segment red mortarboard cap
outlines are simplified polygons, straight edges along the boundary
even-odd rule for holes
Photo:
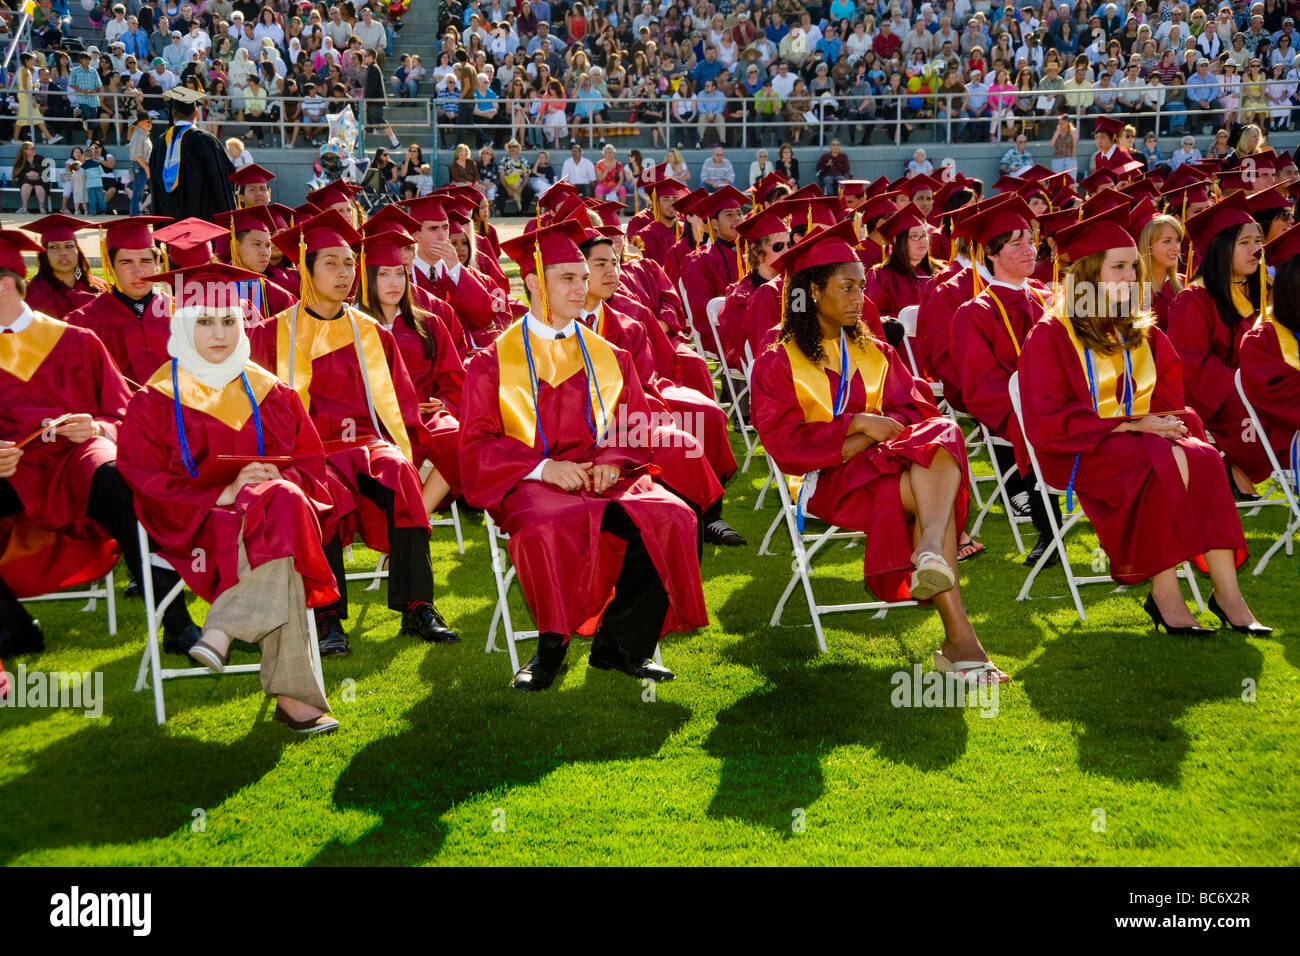
[[[1078,211],[1074,209],[1066,209],[1061,211],[1045,214],[1037,218],[1040,234],[1055,238],[1059,232],[1079,222]]]
[[[651,197],[664,198],[676,198],[688,192],[688,188],[678,180],[665,173],[658,178],[646,183],[643,187]]]
[[[792,275],[812,267],[857,262],[861,261],[854,246],[857,240],[852,219],[845,219],[829,229],[817,231],[804,237],[784,252],[773,262],[773,266],[784,274]]]
[[[772,192],[778,187],[785,186],[793,189],[793,184],[790,183],[789,179],[779,172],[773,172],[764,176],[754,183],[751,189],[755,203],[764,204],[769,203]]]
[[[936,188],[941,185],[932,178],[924,175],[919,175],[904,180],[899,186],[898,191],[912,200],[918,194],[927,190],[933,193]]]
[[[1254,170],[1247,171],[1240,168],[1219,173],[1217,177],[1221,195],[1236,191],[1242,191],[1249,192],[1254,188],[1256,175]]]
[[[1149,180],[1143,179],[1125,186],[1121,191],[1131,199],[1135,201],[1145,198],[1155,201],[1160,195],[1160,190],[1157,184]]]
[[[306,201],[293,209],[293,216],[295,221],[299,221],[304,220],[320,213],[323,209],[311,201]]]
[[[1293,225],[1264,246],[1264,252],[1265,260],[1271,265],[1276,266],[1287,260],[1300,255],[1300,225]]]
[[[699,215],[695,208],[697,204],[703,201],[708,195],[707,191],[702,187],[675,196],[675,209],[679,212],[686,215]]]
[[[1143,164],[1136,160],[1131,160],[1112,170],[1119,182],[1131,179],[1141,175],[1144,170]]]
[[[1078,186],[1089,193],[1094,193],[1107,186],[1114,185],[1119,179],[1111,169],[1098,169],[1091,174],[1079,181]]]
[[[1282,169],[1288,166],[1294,166],[1297,164],[1289,150],[1282,150],[1277,153],[1277,169]]]
[[[360,235],[339,211],[330,209],[273,236],[273,241],[289,260],[296,263],[298,259],[299,236],[305,243],[305,252],[310,253],[330,248],[343,247],[352,248],[360,239]]]
[[[1252,165],[1256,169],[1276,170],[1278,165],[1277,155],[1272,148],[1266,148],[1241,158],[1241,168],[1248,168]]]
[[[626,204],[615,200],[598,200],[589,197],[584,199],[585,205],[600,217],[602,224],[609,226],[621,226],[620,212],[627,208]]]
[[[786,201],[810,199],[823,197],[824,193],[818,184],[811,183],[796,190],[782,199]]]
[[[275,219],[267,207],[258,205],[216,213],[214,217],[215,222],[227,228],[233,227],[235,233],[247,231],[263,231],[272,234],[278,231]]]
[[[1020,198],[1018,193],[1013,192],[994,195],[987,199],[963,207],[950,213],[951,217],[953,235],[970,238],[966,228],[969,223],[982,214],[1003,204]]]
[[[1210,241],[1219,233],[1254,221],[1244,192],[1237,191],[1223,197],[1215,205],[1189,218],[1185,224],[1196,248],[1205,249]]]
[[[380,267],[403,266],[402,252],[410,247],[416,240],[394,223],[385,223],[386,228],[365,234],[360,243],[367,267]]]
[[[210,260],[212,254],[211,241],[228,235],[227,230],[220,225],[197,218],[190,217],[156,229],[153,234],[153,238],[167,247],[169,257],[175,267],[197,266]]]
[[[1092,254],[1116,248],[1127,248],[1135,245],[1133,238],[1124,227],[1104,216],[1086,219],[1057,233],[1056,238],[1057,246],[1072,262],[1076,262]]]
[[[41,218],[28,224],[25,229],[38,235],[43,245],[55,242],[75,241],[77,230],[95,228],[95,224],[61,214],[53,214]]]
[[[326,185],[308,193],[306,197],[308,201],[323,209],[339,204],[350,202],[357,193],[361,192],[363,187],[340,180],[336,180]]]
[[[886,192],[873,196],[855,210],[859,215],[864,224],[883,217],[887,218],[895,214],[898,209],[896,202],[900,195],[895,192]]]
[[[281,203],[270,203],[265,207],[270,211],[275,222],[276,222],[277,230],[287,228],[293,223],[294,217],[294,212],[293,208]]]
[[[253,163],[242,167],[238,169],[227,178],[237,187],[258,183],[268,183],[276,178],[274,173],[257,164]]]
[[[1131,199],[1126,195],[1116,190],[1103,190],[1088,199],[1083,205],[1083,214],[1085,218],[1090,218],[1110,209],[1117,208],[1127,209],[1131,204]]]
[[[545,191],[537,200],[537,206],[543,210],[555,210],[571,198],[581,199],[577,189],[573,184],[567,181],[562,181],[554,184]]]
[[[986,244],[998,236],[1028,229],[1034,217],[1031,209],[1022,197],[1016,196],[1005,202],[998,203],[963,220],[963,232],[982,245]]]
[[[27,266],[22,254],[24,250],[39,253],[44,249],[37,239],[25,231],[16,229],[0,229],[0,269],[4,269],[25,277],[27,273]]]
[[[217,262],[205,262],[190,266],[178,268],[152,276],[152,281],[169,284],[174,291],[176,308],[203,306],[218,308],[236,308],[243,297],[237,283],[247,281],[255,281],[263,277],[252,271]]]
[[[153,247],[153,238],[149,227],[171,222],[170,217],[152,216],[137,216],[126,219],[102,224],[106,234],[106,245],[109,250],[128,249],[146,249]]]
[[[395,204],[405,210],[407,214],[421,223],[437,223],[449,220],[444,203],[446,197],[428,195],[408,200]]]
[[[1130,212],[1129,221],[1129,231],[1135,238],[1140,236],[1144,227],[1160,213],[1150,198],[1143,196]]]
[[[752,213],[737,226],[737,231],[741,238],[747,242],[754,242],[766,236],[789,231],[779,211],[769,207],[756,213]]]
[[[396,226],[413,236],[420,230],[421,226],[420,222],[398,206],[390,204],[385,206],[372,216],[363,224],[361,231],[364,236],[383,231],[392,226]]]
[[[1106,115],[1099,115],[1095,121],[1095,131],[1107,133],[1114,137],[1118,137],[1125,127],[1125,122]]]
[[[1197,169],[1205,172],[1210,175],[1216,174],[1222,168],[1223,160],[1218,158],[1203,158],[1199,160],[1192,161],[1185,165],[1190,165]]]
[[[926,221],[924,214],[914,203],[910,202],[879,226],[879,230],[882,235],[891,240],[898,235],[920,225],[924,225]]]
[[[1287,194],[1285,184],[1282,184],[1248,195],[1247,201],[1252,214],[1257,214],[1269,211],[1287,209],[1293,206],[1293,199]]]
[[[715,219],[720,213],[729,209],[741,209],[748,203],[749,199],[744,193],[732,186],[727,185],[710,194],[704,199],[696,203],[694,207],[695,214]]]
[[[575,220],[565,219],[502,242],[501,251],[518,263],[521,278],[536,271],[535,250],[540,247],[543,266],[587,261],[578,246],[586,240],[586,229]]]
[[[865,195],[868,187],[870,186],[870,181],[862,180],[845,179],[840,181],[839,185],[840,189],[840,195],[846,197],[855,197]]]
[[[890,182],[888,177],[882,175],[868,185],[866,191],[866,195],[873,196],[889,191]]]
[[[1201,203],[1208,203],[1212,201],[1208,186],[1203,184],[1196,184],[1162,193],[1162,197],[1166,199],[1170,210],[1180,213],[1184,205],[1190,206]]]

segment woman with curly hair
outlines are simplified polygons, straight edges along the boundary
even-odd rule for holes
[[[943,417],[891,347],[870,335],[863,324],[865,273],[852,244],[856,237],[851,219],[808,235],[775,261],[785,276],[782,331],[778,343],[759,356],[753,367],[752,418],[766,449],[784,473],[804,476],[798,499],[800,512],[869,536],[863,564],[866,584],[881,600],[933,600],[944,626],[945,642],[933,655],[935,667],[970,682],[998,683],[1010,679],[989,660],[963,605],[956,573],[958,532],[966,522],[968,503],[966,460],[960,428]]]

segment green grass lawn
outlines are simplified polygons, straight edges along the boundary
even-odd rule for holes
[[[996,717],[982,718],[979,708],[895,709],[891,674],[924,664],[941,639],[937,616],[926,608],[830,617],[829,654],[819,656],[801,593],[792,598],[783,627],[768,627],[773,604],[789,576],[789,540],[779,533],[776,557],[758,557],[756,546],[775,510],[753,511],[762,461],[730,485],[727,516],[752,542],[745,552],[708,550],[702,566],[712,625],[665,641],[662,657],[679,675],[647,702],[640,682],[586,667],[586,642],[576,642],[557,686],[538,696],[512,692],[507,655],[483,653],[495,593],[480,519],[466,519],[466,555],[457,555],[450,529],[435,529],[433,549],[439,607],[465,639],[456,647],[426,646],[397,636],[397,617],[360,582],[352,586],[351,657],[325,661],[327,689],[343,726],[334,736],[302,741],[270,720],[255,676],[168,682],[169,724],[155,727],[150,693],[131,692],[144,638],[142,605],[120,599],[120,635],[107,637],[103,613],[82,614],[78,602],[40,605],[49,649],[24,663],[41,671],[103,670],[106,702],[99,720],[57,710],[0,709],[0,861],[13,864],[866,864],[1300,864],[1300,741],[1296,733],[1300,659],[1296,558],[1279,555],[1259,579],[1242,570],[1247,596],[1260,619],[1278,629],[1271,639],[1249,640],[1227,631],[1205,641],[1154,634],[1139,604],[1147,589],[1085,588],[1088,624],[1078,622],[1059,569],[1043,574],[1029,603],[1014,602],[1024,575],[1000,511],[985,523],[986,554],[961,566],[967,605],[994,660],[1014,676],[1001,690]],[[861,550],[836,546],[818,563],[823,599],[849,601],[861,595]],[[1260,554],[1282,526],[1282,508],[1246,521],[1252,551]],[[1088,531],[1075,536],[1071,554],[1086,564],[1096,541]],[[372,566],[373,556],[358,550],[356,567]]]

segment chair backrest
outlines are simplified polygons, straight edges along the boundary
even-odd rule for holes
[[[917,330],[917,319],[919,311],[919,306],[907,306],[900,310],[897,317],[898,321],[903,327],[906,336],[912,338],[916,336]]]
[[[1260,419],[1245,391],[1242,376],[1242,372],[1239,367],[1235,372],[1234,381],[1236,389],[1242,401],[1257,439],[1263,446],[1266,455],[1275,474],[1283,477],[1289,474],[1289,462],[1284,466],[1278,459]]]
[[[1010,399],[1013,407],[1013,411],[1025,443],[1035,475],[1039,476],[1039,480],[1048,488],[1049,493],[1057,495],[1065,494],[1065,490],[1053,488],[1047,485],[1037,458],[1035,449],[1024,427],[1021,398],[1018,382],[1018,370],[1010,377],[1008,385]]]
[[[709,300],[706,309],[708,318],[711,324],[716,324],[721,311],[725,303],[725,297],[719,296]]]

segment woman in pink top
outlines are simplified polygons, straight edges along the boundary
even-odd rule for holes
[[[1009,81],[1009,75],[1007,69],[999,68],[995,75],[995,81],[989,86],[989,105],[992,110],[992,117],[990,123],[990,142],[997,142],[999,138],[999,128],[1005,118],[1012,116],[1012,109],[1015,99],[1014,93],[1015,88]]]

